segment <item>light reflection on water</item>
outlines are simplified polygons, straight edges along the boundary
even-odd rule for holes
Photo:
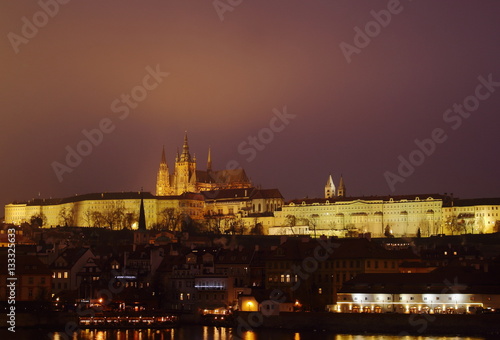
[[[334,334],[327,332],[298,332],[283,330],[271,329],[252,331],[246,331],[239,334],[233,329],[202,326],[186,326],[177,328],[158,330],[151,329],[137,330],[80,330],[71,337],[67,337],[62,333],[54,333],[53,340],[60,340],[70,339],[75,340],[110,340],[114,339],[133,340],[206,340],[234,340],[238,339],[245,340],[394,340],[398,339],[407,340],[485,340],[488,338],[478,337],[434,336],[408,336],[386,335],[368,335]],[[51,332],[36,330],[28,330],[23,333],[23,339],[38,339],[47,338],[47,334]],[[0,331],[0,339],[4,333]],[[17,335],[21,335],[16,330]]]

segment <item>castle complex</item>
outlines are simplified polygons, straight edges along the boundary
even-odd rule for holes
[[[286,203],[278,189],[262,189],[254,187],[243,169],[212,170],[211,152],[209,148],[206,170],[198,169],[196,159],[190,152],[186,134],[181,153],[177,152],[173,172],[169,170],[163,149],[156,182],[156,195],[147,192],[95,193],[57,199],[36,199],[24,202],[14,202],[5,206],[5,222],[16,224],[33,221],[37,216],[43,225],[48,227],[60,225],[107,227],[116,229],[137,227],[139,206],[143,200],[146,227],[151,228],[156,225],[172,228],[172,223],[180,225],[182,221],[191,220],[206,226],[217,225],[220,230],[237,223],[247,231],[259,225],[260,231],[269,234],[308,234],[344,237],[368,233],[375,237],[382,237],[464,233],[490,233],[498,230],[500,223],[499,213],[500,198],[468,199],[458,199],[447,195],[433,194],[419,195],[354,197],[348,196],[342,174],[337,188],[332,177],[328,176],[324,191],[324,198],[309,198],[292,200]]]

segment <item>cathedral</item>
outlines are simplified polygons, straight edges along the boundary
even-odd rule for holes
[[[197,193],[204,191],[226,189],[252,188],[252,184],[243,169],[212,170],[211,150],[209,148],[206,170],[197,170],[196,158],[190,154],[187,133],[186,133],[181,155],[177,152],[173,173],[171,173],[167,164],[164,149],[162,151],[161,160],[157,176],[156,191],[156,196],[180,195],[187,192]]]

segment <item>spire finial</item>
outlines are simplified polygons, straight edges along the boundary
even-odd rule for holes
[[[207,171],[211,171],[212,169],[211,151],[211,147],[209,145],[208,152],[207,167]]]
[[[162,151],[161,162],[162,164],[166,164],[165,149],[163,144]]]
[[[189,151],[188,138],[187,134],[187,130],[186,129],[185,134],[183,148],[183,150],[181,156],[181,161],[191,161],[191,157]]]

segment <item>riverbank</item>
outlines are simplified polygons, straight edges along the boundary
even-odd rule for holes
[[[484,314],[472,315],[450,314],[361,314],[351,313],[304,313],[284,312],[277,316],[265,316],[257,312],[237,312],[235,316],[236,328],[243,331],[248,329],[269,328],[296,330],[309,330],[326,331],[338,333],[376,333],[405,335],[409,334],[416,335],[496,335],[500,335],[500,314]]]
[[[184,325],[206,324],[225,327],[233,327],[237,331],[256,330],[260,328],[265,329],[307,330],[326,331],[336,333],[360,333],[431,335],[479,335],[483,336],[500,335],[500,314],[486,314],[470,315],[448,314],[358,314],[352,313],[346,314],[321,312],[317,313],[295,312],[284,312],[277,316],[266,316],[256,312],[235,312],[234,317],[215,322],[200,316],[192,315],[179,315],[179,324]],[[39,328],[57,330],[64,330],[67,323],[72,322],[78,323],[78,317],[75,313],[55,312],[48,312],[39,314],[21,313],[16,314],[16,329]],[[1,314],[0,319],[1,328],[6,328],[6,314]]]

